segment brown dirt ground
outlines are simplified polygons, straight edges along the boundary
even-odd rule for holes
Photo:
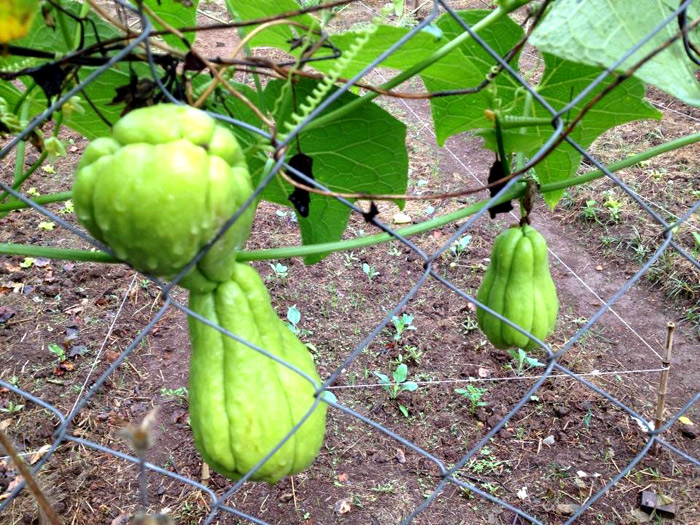
[[[516,373],[507,354],[491,347],[475,327],[475,313],[468,303],[436,282],[429,280],[405,309],[416,327],[394,342],[392,328],[385,330],[340,377],[334,391],[339,401],[416,444],[451,467],[528,391],[538,368]],[[0,258],[0,303],[16,313],[0,326],[0,376],[68,412],[85,384],[89,387],[163,304],[158,289],[124,266],[38,260],[31,268],[20,268],[21,257]],[[548,379],[534,398],[460,472],[460,476],[550,524],[566,522],[562,504],[581,504],[614,476],[643,448],[644,436],[627,414],[576,381],[559,377]],[[274,486],[247,483],[227,503],[273,524],[395,524],[421,503],[439,481],[436,465],[388,436],[338,411],[330,410],[325,445],[311,469]],[[392,243],[334,255],[309,268],[298,259],[279,261],[288,267],[288,278],[276,277],[267,261],[253,264],[265,278],[279,315],[295,304],[302,314],[303,341],[313,344],[320,376],[329,375],[420,277],[421,261],[401,244]],[[664,282],[641,280],[564,357],[562,362],[578,373],[613,372],[588,378],[650,420],[653,416],[659,372],[629,373],[636,370],[659,369],[667,321],[678,321],[666,413],[671,415],[698,392],[698,335],[686,318],[694,296],[669,298]],[[139,422],[154,406],[159,409],[149,461],[177,473],[200,481],[202,463],[193,445],[187,421],[187,401],[176,389],[186,387],[189,349],[185,315],[171,309],[78,416],[71,433],[130,454],[119,430],[128,422]],[[656,246],[653,228],[631,201],[623,201],[623,221],[609,223],[603,206],[599,223],[580,219],[583,205],[612,187],[603,181],[573,192],[554,213],[539,204],[534,222],[547,238],[561,306],[560,323],[550,342],[557,349],[640,267],[628,245],[636,227],[645,246]],[[126,523],[139,506],[137,471],[130,463],[81,445],[62,444],[37,479],[66,523]],[[412,189],[451,190],[485,180],[492,157],[470,136],[453,137],[442,150],[431,136],[426,103],[381,102],[408,125]],[[632,511],[642,488],[674,497],[680,509],[673,523],[700,523],[698,470],[680,458],[664,452],[646,458],[580,518],[580,523],[636,523]],[[679,216],[688,207],[690,192],[698,189],[698,146],[676,152],[619,174],[641,194]],[[606,163],[696,129],[700,113],[654,92],[650,99],[669,109],[661,122],[636,123],[608,133],[594,147]],[[439,524],[519,523],[512,512],[450,484],[414,523]],[[496,222],[483,217],[469,233],[472,241],[458,258],[448,253],[437,262],[437,270],[462,289],[472,294],[480,282],[495,234],[515,219],[502,216]],[[1,425],[29,457],[51,441],[56,421],[49,413],[6,391],[0,391]],[[208,499],[202,492],[170,478],[151,473],[148,491],[152,509],[170,515],[178,523],[199,523],[207,513]],[[24,210],[0,219],[0,241],[64,247],[87,247],[71,235],[37,228],[43,217]],[[248,250],[298,244],[298,230],[287,210],[265,203],[260,206]],[[65,133],[73,142],[68,158],[54,164],[55,174],[40,170],[30,184],[42,193],[67,190],[85,140]],[[373,371],[391,372],[400,360],[408,364],[409,378],[420,382],[419,390],[392,398],[377,383]],[[25,492],[0,517],[2,523],[37,523],[35,503]],[[466,400],[453,391],[482,374],[485,406],[472,413]],[[425,251],[436,250],[456,229],[454,224],[412,239]],[[427,203],[444,213],[463,205],[458,202],[409,203],[405,210],[415,221],[424,220]],[[697,458],[700,440],[684,436],[676,424],[666,436],[671,443]],[[200,45],[223,55],[234,44],[229,35],[210,33]],[[0,458],[0,490],[10,488],[17,478],[10,461]],[[52,342],[74,351],[62,366],[47,349]],[[343,14],[348,25],[370,16],[360,4]],[[345,238],[373,231],[359,218],[352,219]],[[219,494],[231,483],[214,473],[206,483]],[[691,286],[699,278],[682,265],[675,269]],[[0,163],[3,180],[9,180],[14,166],[11,158]],[[390,224],[396,207],[382,204],[380,219]],[[379,273],[370,281],[361,269],[365,261]],[[202,6],[219,18],[227,15],[218,5]],[[606,235],[618,239],[617,250],[598,240]],[[697,406],[686,415],[700,425]],[[244,523],[223,514],[218,523]],[[680,238],[690,250],[693,240],[686,232]]]

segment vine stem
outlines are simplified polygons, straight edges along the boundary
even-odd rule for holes
[[[443,46],[428,57],[409,68],[399,73],[388,81],[380,86],[380,89],[387,91],[409,79],[439,60],[465,42],[471,38],[470,33],[464,32]],[[378,97],[381,93],[377,91],[368,93],[361,97],[331,112],[316,118],[305,126],[304,131],[309,131],[320,126],[323,126],[349,113]],[[472,27],[473,31],[477,33],[508,14],[508,10],[499,7]]]
[[[349,240],[309,245],[296,246],[241,252],[238,256],[238,261],[268,260],[307,256],[322,253],[360,249],[369,246],[395,240],[388,232]],[[0,243],[0,254],[91,262],[114,263],[122,262],[104,252],[73,249],[63,249],[7,243]],[[700,132],[670,141],[612,164],[606,168],[611,172],[615,172],[629,167],[659,155],[700,141]],[[424,222],[397,230],[396,233],[406,237],[425,232],[465,218],[476,213],[489,202],[484,200],[456,211]],[[540,188],[541,194],[584,184],[605,175],[601,170],[595,170],[583,175],[551,183],[543,184]],[[495,204],[521,197],[525,190],[525,184],[519,183]],[[55,194],[38,197],[35,201],[59,195]],[[71,192],[65,192],[66,198],[70,198]]]
[[[72,198],[72,191],[49,194],[40,196],[31,201],[37,204],[45,204],[64,201],[68,200]],[[0,204],[0,219],[4,213],[11,211],[30,207],[29,204],[19,201],[5,204]]]

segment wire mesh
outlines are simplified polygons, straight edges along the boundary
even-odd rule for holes
[[[572,523],[634,468],[656,444],[698,467],[700,461],[667,442],[662,436],[675,422],[700,400],[700,393],[696,394],[660,428],[655,429],[636,411],[583,376],[561,364],[560,360],[649,269],[666,252],[672,249],[700,269],[698,261],[674,241],[674,229],[685,222],[700,206],[700,199],[671,226],[623,181],[612,173],[585,148],[568,136],[563,136],[564,126],[561,117],[595,89],[615,75],[614,71],[657,33],[684,14],[691,0],[686,0],[651,32],[623,55],[558,112],[464,21],[445,0],[436,0],[430,14],[360,72],[344,83],[290,132],[276,147],[272,163],[252,196],[227,222],[215,238],[211,240],[172,282],[166,283],[148,275],[159,287],[166,301],[147,324],[66,414],[49,403],[5,381],[0,381],[1,386],[50,412],[59,424],[51,447],[32,469],[35,474],[52,457],[62,443],[73,442],[140,466],[142,473],[150,472],[171,478],[200,490],[210,498],[211,510],[204,523],[211,523],[221,513],[229,513],[253,523],[266,524],[264,520],[227,505],[229,499],[297,430],[319,403],[325,403],[333,409],[351,416],[423,457],[437,467],[441,478],[424,501],[405,517],[403,523],[410,523],[417,515],[426,510],[449,484],[464,488],[533,523],[543,523],[537,517],[469,482],[459,478],[457,474],[524,406],[549,378],[565,375],[601,396],[644,426],[647,437],[645,445],[605,486],[590,496],[565,522]],[[319,385],[310,376],[266,350],[243,339],[194,312],[170,296],[174,286],[256,199],[282,167],[306,184],[325,191],[329,189],[290,166],[286,160],[286,147],[316,118],[330,105],[443,12],[448,14],[493,58],[494,63],[526,90],[552,117],[552,134],[537,153],[531,156],[525,171],[547,155],[551,146],[563,139],[628,195],[658,224],[658,232],[663,241],[634,275],[609,297],[590,319],[556,352],[546,344],[477,300],[435,270],[432,264],[456,241],[472,228],[487,210],[487,205],[467,220],[435,251],[427,254],[412,242],[375,218],[369,221],[376,227],[394,237],[423,262],[423,272],[410,289],[328,377]],[[166,313],[172,309],[180,310],[299,374],[312,383],[317,394],[314,404],[285,437],[244,477],[220,494],[195,480],[70,433],[74,419]],[[323,395],[382,331],[427,282],[431,280],[494,315],[513,328],[535,340],[547,357],[546,367],[516,404],[450,468],[433,454],[376,421]],[[159,76],[148,38],[153,32],[151,21],[141,9],[121,0],[115,0],[118,5],[139,17],[142,28],[130,42],[73,88],[59,98],[0,150],[0,158],[7,156],[18,144],[74,95],[79,93],[96,78],[130,54],[137,46],[146,45],[153,80],[167,99],[176,103],[183,103],[165,87]],[[0,181],[0,188],[99,249],[112,254],[110,249],[5,183]],[[210,113],[214,117],[271,139],[267,132],[226,115]],[[521,179],[521,175],[511,179],[488,203],[493,204]],[[0,504],[0,511],[6,508],[24,488],[23,482]],[[363,210],[347,199],[336,198],[355,213],[363,215]],[[687,34],[683,40],[687,48]]]

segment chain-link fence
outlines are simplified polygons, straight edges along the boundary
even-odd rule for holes
[[[343,412],[391,438],[434,464],[439,470],[441,478],[428,497],[403,520],[406,524],[428,508],[438,495],[450,484],[464,488],[534,523],[542,523],[538,518],[499,498],[476,484],[458,478],[455,474],[463,467],[512,419],[555,372],[566,375],[598,394],[645,426],[646,444],[606,485],[592,495],[572,514],[566,523],[572,523],[626,475],[655,447],[662,446],[699,468],[700,462],[664,439],[664,435],[700,398],[698,392],[657,430],[647,423],[644,417],[603,389],[561,364],[560,360],[591,328],[649,269],[667,250],[674,250],[699,269],[700,263],[674,241],[674,231],[700,208],[699,199],[673,224],[668,223],[631,189],[567,134],[564,116],[595,89],[611,78],[622,78],[614,71],[666,26],[682,22],[676,38],[683,38],[688,49],[685,13],[692,0],[686,0],[657,25],[655,29],[622,56],[585,89],[575,95],[567,105],[557,111],[508,64],[513,55],[499,56],[444,0],[436,0],[431,12],[394,44],[327,98],[276,145],[273,167],[268,170],[253,194],[243,206],[172,282],[166,283],[154,278],[164,297],[164,304],[151,320],[66,414],[36,396],[5,381],[0,381],[0,385],[50,412],[60,422],[50,449],[33,467],[34,474],[52,457],[62,443],[73,442],[140,465],[143,484],[149,471],[172,478],[203,491],[211,498],[211,511],[205,523],[209,523],[222,513],[230,513],[251,522],[262,524],[267,522],[227,505],[229,499],[296,431],[320,403],[326,403],[334,410]],[[484,305],[434,270],[434,262],[456,241],[472,228],[487,210],[486,206],[469,218],[434,253],[427,253],[388,226],[372,217],[371,223],[403,244],[423,261],[423,273],[414,285],[321,384],[316,384],[310,377],[266,350],[250,343],[201,316],[172,297],[173,287],[255,200],[282,168],[293,174],[306,184],[325,191],[331,190],[288,165],[285,150],[309,124],[352,86],[446,11],[493,58],[494,74],[509,75],[532,96],[535,101],[550,113],[553,131],[547,142],[488,203],[494,203],[518,182],[526,171],[537,164],[558,144],[565,141],[625,192],[658,224],[658,236],[664,240],[646,261],[556,353],[544,342],[536,340],[547,356],[546,367],[541,375],[504,417],[494,426],[451,467],[427,451],[370,418],[322,395],[356,359],[429,280],[434,280],[469,302],[476,304],[523,334],[535,339],[532,335]],[[203,484],[140,459],[70,434],[74,419],[166,313],[176,308],[302,375],[314,384],[317,401],[282,441],[248,473],[220,495]],[[141,29],[133,39],[80,82],[63,94],[0,150],[0,158],[6,157],[16,146],[72,97],[140,46],[146,50],[153,79],[167,100],[181,103],[162,83],[154,60],[149,37],[153,31],[152,23],[142,10],[120,0],[115,1],[122,8],[139,17]],[[13,188],[11,184],[0,182],[0,188],[99,249],[111,254],[110,249]],[[214,117],[234,126],[240,126],[267,139],[272,138],[267,132],[226,115],[213,113]],[[23,482],[0,505],[1,512],[24,488]],[[338,198],[343,204],[365,217],[364,211],[349,200]],[[651,55],[636,63],[638,68]]]

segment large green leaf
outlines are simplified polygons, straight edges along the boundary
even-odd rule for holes
[[[52,29],[47,27],[40,14],[35,19],[29,34],[22,39],[14,42],[15,45],[42,51],[48,51],[59,56],[74,49],[75,43],[72,39],[78,32],[78,22],[67,16],[63,16],[66,38],[63,31],[58,28]],[[107,105],[116,96],[115,88],[130,81],[128,65],[116,65],[91,82],[80,95],[84,100],[86,95],[109,121],[114,122],[119,118],[121,107]],[[83,102],[84,113],[73,112],[70,118],[63,122],[89,139],[109,133],[109,127],[98,115],[89,104]],[[23,90],[9,82],[1,82],[0,87],[0,94],[12,107],[20,99]],[[120,35],[118,31],[106,22],[91,13],[87,16],[95,23],[101,41]],[[37,87],[31,99],[30,116],[37,115],[48,106],[46,99]],[[0,67],[7,68],[28,66],[28,61],[9,56],[0,59]],[[85,23],[85,47],[89,46],[98,41],[92,24]],[[82,8],[82,3],[73,1],[63,1],[61,6],[77,16]],[[134,66],[134,71],[143,75],[150,75],[148,68],[142,64]],[[79,73],[79,79],[84,79],[95,69],[83,66]],[[41,60],[33,60],[31,65],[37,66],[49,61]],[[23,77],[24,82],[29,83],[29,77]]]
[[[186,2],[175,0],[145,0],[144,3],[150,7],[158,17],[171,26],[176,28],[185,27],[191,27],[196,25],[196,17],[199,0],[194,0],[190,2]],[[164,41],[171,46],[186,50],[187,47],[178,36],[168,34],[163,36]],[[151,20],[156,30],[162,30],[166,28],[155,20]],[[194,40],[194,32],[184,36],[188,38],[190,45]]]
[[[542,50],[574,62],[578,62],[600,67],[608,67],[647,35],[679,5],[678,0],[588,0],[584,2],[577,0],[558,0],[530,38],[530,42]],[[698,68],[688,58],[681,42],[677,41],[667,49],[657,55],[637,71],[636,76],[689,104],[700,106],[700,85],[694,75]],[[619,67],[621,71],[629,68],[676,33],[679,25],[673,20]],[[688,18],[692,21],[700,14],[700,7],[696,1],[691,7]]]
[[[661,118],[661,113],[644,100],[645,88],[641,81],[632,78],[617,87],[596,103],[569,136],[586,149],[600,135],[609,129],[627,122],[649,118]],[[601,69],[570,62],[545,53],[545,71],[538,91],[550,104],[554,109],[560,109],[568,104],[572,95],[578,93],[600,74]],[[535,168],[541,183],[553,182],[574,176],[583,157],[567,143],[562,143]],[[572,110],[572,116],[577,114],[589,100],[603,89],[604,85],[596,89]],[[550,207],[554,207],[564,192],[550,192],[544,195]],[[551,128],[539,127],[535,128],[541,135],[543,143],[551,134]],[[545,117],[549,116],[541,106],[534,104],[534,115]]]
[[[431,108],[438,144],[443,145],[446,139],[455,134],[488,125],[485,111],[494,97],[508,101],[516,101],[515,92],[518,85],[508,73],[502,73],[491,84],[490,88],[478,94],[431,98]],[[495,61],[479,43],[470,38],[455,52],[449,54],[422,72],[421,77],[430,92],[463,89],[476,86],[486,78]],[[478,35],[495,51],[502,57],[519,41],[523,34],[522,29],[508,17],[503,17],[482,30]],[[463,33],[462,27],[453,17],[445,15],[437,23],[446,38],[451,40]],[[491,12],[474,10],[459,13],[460,17],[470,25],[474,25]],[[518,54],[510,63],[516,65],[518,60]],[[518,105],[513,108],[517,112]]]
[[[661,119],[661,113],[644,100],[645,91],[644,84],[635,78],[630,78],[609,93],[593,106],[569,135],[573,139],[584,148],[590,146],[597,137],[613,127],[635,120],[650,118]],[[600,74],[601,69],[570,62],[545,53],[545,70],[537,92],[556,110],[565,107],[571,99]],[[555,182],[574,176],[583,157],[567,142],[563,142],[536,166],[535,170],[541,183]],[[542,125],[504,131],[502,136],[505,150],[512,152],[521,151],[533,156],[553,133],[552,125]],[[575,117],[591,99],[610,82],[606,82],[573,108],[569,114],[564,116],[565,120]],[[492,127],[479,132],[485,139],[485,145],[496,152],[495,134]],[[555,207],[564,191],[554,191],[543,195],[550,207]],[[535,117],[550,118],[550,113],[535,103],[531,114]]]
[[[493,82],[490,89],[479,94],[431,98],[430,103],[438,142],[441,146],[452,135],[489,124],[483,111],[490,105],[488,101],[495,97],[513,101],[517,85],[511,77],[504,73]],[[470,39],[421,72],[420,76],[429,92],[456,90],[475,87],[485,79],[495,61],[476,41]],[[432,32],[420,31],[382,62],[382,66],[401,70],[406,69],[425,59],[451,40],[463,33],[463,29],[451,15],[445,14],[436,23],[438,37]],[[381,53],[408,33],[409,29],[381,25],[343,71],[343,76],[352,76],[365,67]],[[522,29],[506,16],[480,31],[480,35],[496,52],[503,55],[516,44],[523,34]],[[349,32],[332,37],[333,43],[343,51],[347,51],[361,33]],[[491,12],[484,10],[460,11],[459,16],[470,25],[476,24]],[[334,67],[333,63],[319,62],[312,65],[318,70],[327,71]],[[517,64],[517,55],[511,62]]]
[[[228,9],[235,21],[245,21],[266,18],[279,14],[297,11],[301,8],[295,0],[277,0],[273,1],[259,0],[225,0]],[[305,30],[289,25],[274,25],[265,29],[251,39],[250,43],[251,47],[275,47],[282,50],[290,50],[290,40],[303,34]],[[314,27],[318,25],[314,17],[308,14],[288,18],[309,27]],[[244,30],[246,34],[258,26],[247,26]]]
[[[367,104],[340,119],[300,135],[301,150],[313,159],[313,173],[316,179],[334,191],[374,193],[404,193],[407,185],[408,160],[405,142],[406,129],[403,124],[377,105]],[[309,218],[298,217],[303,243],[314,244],[339,240],[347,225],[350,209],[333,198],[311,194]],[[266,200],[289,206],[288,197],[294,189],[277,176],[262,195]],[[300,101],[315,87],[316,82],[305,80],[296,84],[297,96]],[[268,83],[265,94],[271,100],[279,95],[282,85],[281,80]],[[345,93],[329,107],[331,111],[357,98],[355,94]],[[288,105],[282,105],[281,113],[277,115],[279,123],[286,120],[291,110]],[[305,262],[311,264],[324,258],[325,254],[306,257]]]

